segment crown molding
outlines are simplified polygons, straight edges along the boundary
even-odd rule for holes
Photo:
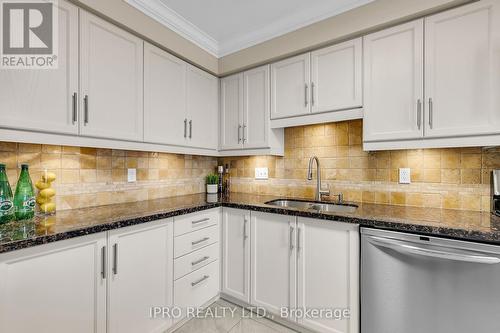
[[[342,13],[369,3],[375,0],[357,0],[345,6],[330,8],[332,6],[325,6],[319,10],[316,7],[309,10],[299,12],[294,15],[275,22],[262,28],[226,41],[218,41],[176,12],[159,0],[122,0],[124,1],[183,37],[218,58],[225,56],[280,36]],[[315,12],[320,12],[320,15],[315,15]]]
[[[158,0],[124,0],[124,1],[165,26],[198,46],[218,58],[219,58],[218,50],[219,46],[217,41],[196,26]]]

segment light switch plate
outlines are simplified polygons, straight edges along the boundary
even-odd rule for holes
[[[130,169],[127,169],[128,173],[127,171],[127,178],[128,182],[136,182],[136,169],[134,168]]]
[[[411,182],[411,173],[410,168],[400,168],[399,171],[399,183],[402,184],[410,184]]]
[[[268,168],[266,167],[262,168],[255,168],[255,179],[268,179]]]

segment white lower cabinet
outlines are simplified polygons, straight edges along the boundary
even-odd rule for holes
[[[173,272],[172,268],[173,256],[173,236],[172,223],[167,223],[164,219],[144,225],[140,225],[109,231],[108,260],[108,323],[108,333],[117,333],[138,332],[151,333],[162,332],[171,326],[170,318],[150,318],[150,308],[154,306],[168,307],[173,305],[172,292]]]
[[[257,212],[251,212],[251,298],[250,303],[255,306],[262,307],[275,314],[279,314],[282,308],[295,308],[296,275],[296,250],[293,244],[294,231],[296,218],[292,216],[280,215]]]
[[[41,332],[45,333],[61,333],[74,332],[78,333],[133,332],[155,333],[163,332],[172,325],[169,319],[150,319],[150,310],[151,306],[172,307],[173,259],[173,233],[171,219],[166,219],[153,222],[47,244],[0,255],[0,332],[21,333]]]
[[[223,208],[223,283],[222,294],[252,306],[265,308],[270,314],[279,315],[288,311],[289,316],[282,319],[316,332],[335,333],[359,333],[359,225],[267,213]],[[250,253],[246,254],[240,250],[245,247],[242,239],[245,217],[250,216]],[[248,272],[243,263],[251,262]],[[334,315],[340,318],[329,319]]]
[[[223,262],[222,277],[222,293],[247,303],[250,303],[250,244],[248,238],[250,234],[250,212],[243,210],[228,208],[223,208],[222,247]]]
[[[337,315],[346,308],[349,318],[338,320],[322,318],[298,318],[298,323],[317,332],[334,333],[359,332],[359,225],[298,217],[297,225],[297,309],[329,309],[337,311]]]
[[[187,315],[187,307],[201,307],[208,304],[212,300],[219,296],[220,287],[220,245],[219,241],[220,233],[219,221],[220,217],[220,207],[174,218],[174,258],[174,306],[181,309],[182,318],[176,318],[176,323]]]
[[[33,332],[48,333],[64,333],[68,332],[81,333],[106,333],[106,281],[101,274],[105,263],[101,252],[106,249],[106,232],[91,235],[11,252],[0,255],[0,332],[17,333],[29,333]]]

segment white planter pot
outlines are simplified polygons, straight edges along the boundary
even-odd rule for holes
[[[207,184],[207,193],[212,194],[217,194],[218,190],[218,185],[216,184]]]

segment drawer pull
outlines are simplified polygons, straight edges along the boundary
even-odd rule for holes
[[[197,245],[206,241],[210,239],[209,237],[204,237],[204,238],[197,241],[192,242],[193,247],[195,245]]]
[[[195,266],[209,259],[209,256],[206,256],[198,260],[194,261],[191,263],[193,267],[194,266]]]
[[[194,225],[205,222],[210,220],[210,218],[205,218],[198,220],[190,222],[193,224],[191,225]]]
[[[193,287],[201,283],[209,278],[209,276],[208,275],[204,275],[203,278],[202,278],[197,281],[191,283],[192,287]]]

